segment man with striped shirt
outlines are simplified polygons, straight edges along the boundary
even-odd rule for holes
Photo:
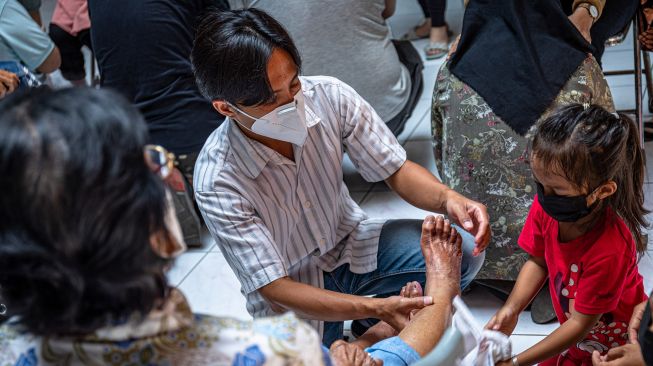
[[[255,317],[268,316],[285,311],[293,311],[316,326],[327,345],[342,337],[342,321],[352,319],[381,319],[399,330],[405,324],[408,312],[434,303],[431,297],[405,298],[395,296],[408,281],[425,281],[425,264],[420,248],[421,221],[372,219],[353,201],[343,181],[342,160],[346,151],[366,181],[384,181],[405,200],[422,209],[445,214],[472,234],[460,230],[464,240],[462,272],[461,287],[468,285],[481,267],[490,234],[486,207],[451,191],[427,170],[406,159],[406,152],[376,113],[353,89],[336,79],[322,76],[299,77],[301,63],[298,51],[282,26],[263,11],[250,9],[208,14],[199,25],[191,57],[200,91],[211,100],[215,109],[229,118],[208,139],[197,161],[194,182],[197,202],[210,231],[241,283],[249,312]],[[373,299],[363,295],[380,295]]]

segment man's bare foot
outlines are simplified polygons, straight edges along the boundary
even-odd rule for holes
[[[422,229],[421,246],[426,266],[426,284],[425,295],[429,296],[433,296],[434,300],[446,294],[452,298],[460,291],[461,266],[462,256],[462,238],[454,228],[452,228],[449,221],[440,216],[436,218],[430,216],[425,219]]]

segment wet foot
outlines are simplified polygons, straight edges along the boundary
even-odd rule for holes
[[[426,266],[426,287],[424,293],[427,296],[433,296],[434,300],[443,296],[449,296],[453,297],[460,292],[461,265],[462,257],[462,239],[460,235],[451,225],[449,221],[440,216],[436,218],[430,216],[425,219],[422,229],[421,247]]]

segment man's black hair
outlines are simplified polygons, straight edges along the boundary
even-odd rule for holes
[[[245,9],[247,10],[211,11],[204,16],[197,30],[191,57],[198,87],[205,97],[211,100],[224,100],[233,104],[252,106],[272,102],[274,94],[268,80],[267,65],[274,49],[284,50],[289,54],[299,69],[302,67],[299,53],[287,31],[278,22],[265,12],[257,9]]]

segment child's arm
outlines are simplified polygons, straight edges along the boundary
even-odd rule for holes
[[[572,309],[572,315],[566,322],[544,339],[529,349],[520,354],[516,357],[518,365],[523,366],[529,366],[548,359],[561,353],[586,337],[586,336],[600,318],[602,314],[594,315],[588,315],[582,314]],[[507,365],[513,364],[509,361]]]
[[[537,294],[544,284],[547,278],[547,269],[544,258],[531,256],[521,269],[515,285],[508,299],[504,305],[487,324],[485,328],[500,331],[507,335],[511,335],[517,323],[518,316],[528,305]]]

